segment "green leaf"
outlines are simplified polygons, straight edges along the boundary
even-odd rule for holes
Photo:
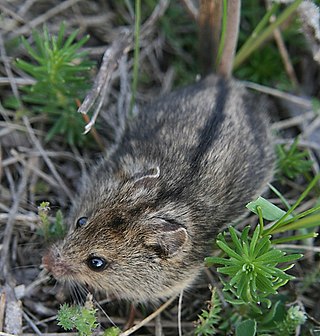
[[[236,327],[236,336],[255,336],[257,331],[257,322],[254,320],[249,320],[251,319],[243,321]]]
[[[273,303],[269,312],[263,316],[263,319],[261,320],[261,324],[264,326],[271,328],[274,327],[275,323],[280,321],[284,318],[285,314],[285,308],[283,303],[280,300],[274,303]]]
[[[241,253],[242,249],[242,248],[239,238],[237,236],[235,229],[231,226],[230,225],[229,230],[230,234],[233,242],[235,245],[237,252],[237,253]]]
[[[217,271],[223,274],[230,275],[235,275],[239,270],[239,266],[227,266],[223,267],[220,267],[216,270],[219,270]]]
[[[121,330],[117,327],[113,327],[106,329],[103,334],[103,336],[119,336],[121,332]]]
[[[280,257],[281,258],[284,254],[285,253],[277,249],[273,249],[256,258],[255,260],[259,262],[264,261],[270,263],[274,262],[277,263]]]
[[[270,240],[270,236],[266,236],[262,238],[258,241],[258,242],[254,251],[253,258],[257,258],[259,256],[264,254],[268,251],[269,251],[271,244]]]
[[[299,235],[295,235],[287,237],[277,238],[279,239],[273,239],[272,242],[274,244],[278,244],[295,241],[301,240],[305,240],[310,238],[314,238],[318,237],[318,233],[312,232],[311,233]]]
[[[233,257],[238,260],[242,260],[242,257],[240,256],[235,252],[228,246],[224,243],[221,241],[217,241],[217,245],[225,252],[230,256]]]
[[[284,216],[286,212],[278,207],[267,200],[260,196],[257,200],[248,203],[246,206],[248,209],[258,215],[256,208],[259,206],[261,207],[262,211],[263,218],[270,221],[274,221],[279,219]],[[291,214],[289,218],[292,217]]]
[[[255,255],[255,251],[256,245],[258,241],[259,237],[260,239],[260,234],[261,230],[260,229],[260,225],[257,225],[256,230],[255,228],[254,233],[250,244],[249,253],[250,257],[254,256]]]

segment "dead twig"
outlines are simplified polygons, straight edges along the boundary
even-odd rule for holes
[[[25,20],[18,14],[12,10],[8,8],[2,4],[0,4],[0,10],[4,13],[10,16],[15,20],[20,23],[24,24],[25,22]]]
[[[181,319],[182,305],[183,293],[183,289],[182,289],[179,296],[178,307],[178,330],[179,336],[182,336],[182,330]]]
[[[155,336],[163,336],[163,330],[161,320],[161,316],[160,313],[157,317],[156,315],[155,322]]]
[[[63,12],[81,0],[66,0],[54,7],[49,10],[43,14],[38,16],[34,19],[32,21],[28,22],[24,25],[18,29],[14,29],[16,30],[11,34],[10,38],[12,38],[28,33],[33,29],[39,25],[45,22],[49,19],[62,12]]]
[[[3,291],[0,296],[0,331],[3,330],[4,322],[5,306],[6,299],[6,295]]]
[[[312,111],[310,111],[297,116],[282,120],[275,122],[271,125],[271,128],[274,130],[278,130],[285,129],[300,125],[300,124],[304,122],[308,122],[315,118],[315,113]]]
[[[6,279],[9,273],[8,267],[9,265],[9,256],[11,240],[12,235],[14,226],[15,218],[16,217],[21,200],[26,188],[28,179],[31,172],[29,168],[25,167],[16,193],[13,196],[13,203],[9,213],[9,215],[4,232],[3,237],[1,255],[0,267],[0,271],[4,279]]]
[[[197,21],[198,19],[199,12],[197,7],[195,5],[192,0],[181,0],[182,3],[192,18],[193,20]]]
[[[201,0],[200,3],[198,19],[199,31],[199,58],[202,69],[201,70],[204,75],[213,72],[217,57],[218,53],[220,37],[221,27],[222,5],[222,1],[218,0]]]
[[[36,136],[35,135],[29,121],[27,117],[23,116],[23,121],[28,131],[31,140],[35,146],[41,154],[44,160],[51,172],[54,177],[58,183],[70,200],[72,200],[73,196],[71,192],[67,186],[65,184],[63,180],[57,171],[51,160],[44,149],[43,148],[40,142]]]
[[[24,318],[27,322],[29,325],[38,336],[42,336],[42,334],[40,330],[39,329],[28,315],[24,312],[22,312]]]
[[[138,330],[152,320],[168,307],[176,298],[176,296],[174,296],[161,306],[154,312],[148,316],[143,320],[131,328],[125,331],[118,336],[128,336]]]
[[[100,69],[95,81],[94,86],[86,97],[81,106],[79,107],[78,112],[85,114],[96,104],[97,106],[89,123],[85,127],[85,133],[88,133],[94,124],[100,112],[102,106],[107,96],[107,94],[110,88],[110,84],[114,70],[118,67],[120,58],[132,49],[133,45],[133,34],[131,31],[123,29],[118,40],[116,38],[109,48],[105,51]],[[169,0],[161,0],[151,15],[144,24],[141,29],[141,39],[150,34],[154,27],[156,21],[162,16],[169,4]]]
[[[25,78],[16,78],[12,77],[9,79],[5,77],[0,77],[0,85],[7,85],[13,82],[14,83],[19,86],[32,85],[36,83],[37,82],[33,79]]]
[[[15,97],[18,101],[20,105],[22,105],[22,101],[21,101],[19,92],[17,88],[17,86],[14,80],[13,79],[13,74],[11,69],[10,62],[7,56],[5,48],[4,43],[1,32],[0,33],[0,52],[2,56],[2,57],[6,72],[8,76],[12,91]]]
[[[279,27],[276,27],[273,32],[274,38],[281,56],[285,69],[290,80],[294,88],[297,88],[299,84],[291,61],[290,58],[289,54],[283,39],[282,36],[281,31]],[[273,15],[270,18],[270,23],[276,22],[275,21],[277,16]],[[270,10],[270,3],[267,2],[267,8],[268,6]]]
[[[282,91],[269,87],[254,83],[253,82],[243,81],[242,83],[248,88],[277,97],[283,99],[287,100],[293,103],[304,107],[308,109],[312,110],[313,106],[312,105],[311,99],[304,98],[291,94]]]
[[[234,57],[237,44],[238,40],[239,28],[240,18],[241,0],[235,0],[231,1],[228,1],[227,10],[227,28],[224,47],[219,65],[218,66],[217,73],[222,75],[226,77],[230,77],[232,73]]]
[[[115,70],[118,65],[118,61],[125,52],[128,52],[128,48],[130,44],[133,36],[129,31],[123,31],[122,36],[114,41],[110,47],[105,51],[100,69],[95,81],[94,85],[77,111],[85,115],[92,108],[95,103],[97,103],[97,105],[90,122],[85,126],[85,133],[88,133],[92,127],[94,125],[101,108],[106,96],[107,90],[111,81],[113,71]],[[99,98],[98,103],[97,101],[98,97]]]
[[[4,329],[5,331],[14,335],[21,335],[22,333],[22,305],[21,301],[16,299],[14,291],[15,290],[8,285],[5,285],[4,290],[6,294],[5,318],[5,322]]]

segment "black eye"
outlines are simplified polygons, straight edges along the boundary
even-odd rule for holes
[[[81,217],[77,220],[76,225],[77,228],[84,226],[87,222],[88,218],[86,217]]]
[[[105,259],[101,257],[98,257],[94,256],[87,259],[87,264],[90,269],[96,272],[98,272],[102,271],[107,267],[107,263]]]

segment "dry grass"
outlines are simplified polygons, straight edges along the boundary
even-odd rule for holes
[[[0,49],[1,53],[0,64],[0,161],[0,233],[2,240],[0,262],[2,293],[0,300],[0,329],[10,334],[64,335],[57,326],[55,318],[59,305],[70,299],[68,290],[51,280],[41,269],[41,256],[47,245],[39,234],[40,223],[37,213],[37,207],[42,200],[50,201],[53,215],[57,208],[66,213],[83,175],[100,153],[99,149],[69,148],[59,136],[49,143],[43,142],[46,131],[42,126],[43,116],[19,115],[3,107],[3,101],[12,94],[19,100],[19,86],[32,84],[32,80],[11,65],[16,57],[25,57],[25,50],[19,47],[13,47],[15,39],[22,35],[29,37],[32,29],[47,24],[51,32],[57,32],[61,21],[65,20],[69,32],[80,27],[80,36],[89,33],[91,37],[88,49],[91,58],[99,61],[109,45],[106,64],[105,77],[95,88],[101,89],[96,97],[91,95],[88,102],[98,106],[101,101],[104,107],[98,116],[116,130],[114,137],[116,143],[122,135],[125,112],[129,109],[131,79],[133,63],[132,58],[132,32],[134,20],[129,10],[124,11],[125,6],[116,6],[116,1],[67,0],[63,1],[14,0],[9,2],[0,1]],[[168,4],[163,0],[143,26],[141,40],[140,71],[149,74],[148,84],[140,86],[136,100],[140,104],[172,89],[175,78],[175,70],[169,63],[171,53],[178,53],[183,61],[195,61],[187,51],[176,49],[170,45],[156,24]],[[278,142],[290,142],[299,129],[302,133],[302,146],[308,149],[314,159],[314,172],[319,172],[320,143],[319,118],[314,116],[310,99],[283,94],[275,89],[271,94],[277,95],[277,102],[286,107],[278,110],[275,114],[277,121],[274,125]],[[319,292],[319,275],[308,284],[304,278],[312,273],[320,273],[317,241],[310,241],[305,248],[304,262],[296,268],[298,280],[287,290],[296,293],[297,299],[315,321],[320,321]],[[219,288],[216,275],[208,272],[190,292],[184,294],[181,311],[182,331],[192,331],[194,321],[210,295],[207,284],[211,282]],[[177,335],[178,304],[176,300],[157,318],[147,322],[139,334],[159,336],[162,328],[167,335]],[[102,295],[96,295],[99,302],[99,320],[104,328],[110,326],[109,318],[121,328],[126,324],[130,308],[128,303],[104,302]],[[300,63],[300,90],[312,94],[319,89],[316,72],[309,70],[304,64],[311,61],[307,58]],[[284,192],[288,201],[294,201],[304,188],[303,181],[287,182]],[[156,309],[138,307],[135,319],[139,320]],[[306,207],[312,206],[317,201],[316,196],[310,198]],[[245,224],[257,221],[253,217],[245,220]],[[181,27],[181,31],[187,30],[191,27]],[[110,146],[108,139],[103,139],[106,144]],[[190,1],[183,1],[187,7]],[[264,91],[261,87],[255,88]]]

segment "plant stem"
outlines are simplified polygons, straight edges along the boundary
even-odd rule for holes
[[[230,77],[232,73],[235,52],[238,40],[239,27],[240,15],[241,4],[241,0],[237,0],[227,1],[224,0],[223,5],[222,30],[220,41],[216,65],[218,65],[217,73],[222,75],[226,77]]]
[[[135,103],[138,81],[139,69],[139,65],[140,43],[140,37],[141,15],[141,0],[135,0],[135,21],[134,42],[134,59],[133,72],[132,93],[130,104],[130,113],[132,114],[133,107]]]
[[[274,30],[281,25],[284,21],[288,19],[292,13],[296,10],[303,0],[295,0],[291,5],[286,8],[281,15],[263,31],[259,35],[255,36],[256,34],[251,37],[242,47],[237,54],[235,58],[234,65],[233,69],[235,69],[247,59],[251,53],[257,49],[272,35]]]
[[[269,187],[276,195],[282,202],[286,207],[288,209],[290,209],[290,205],[283,195],[281,194],[279,190],[276,189],[273,185],[269,184],[268,185]]]
[[[276,239],[272,239],[272,244],[278,244],[293,241],[302,240],[310,238],[314,238],[318,236],[318,234],[313,232],[311,233],[301,235],[297,235],[286,237]]]
[[[266,229],[263,233],[263,235],[267,235],[273,233],[277,228],[277,232],[279,232],[280,227],[284,226],[284,222],[287,217],[296,209],[303,200],[309,193],[311,190],[316,184],[320,179],[320,173],[318,173],[310,183],[306,189],[301,195],[292,207],[287,211],[285,215],[280,218],[272,227],[267,230]]]
[[[284,224],[272,231],[273,234],[287,231],[292,230],[304,229],[318,227],[320,222],[320,214],[316,214],[318,215],[309,216],[305,218],[303,218],[289,224],[284,225]]]
[[[200,0],[199,3],[198,26],[199,26],[199,56],[202,74],[206,75],[211,72],[214,71],[215,61],[217,59],[219,42],[220,40],[221,23],[222,9],[222,0]]]

